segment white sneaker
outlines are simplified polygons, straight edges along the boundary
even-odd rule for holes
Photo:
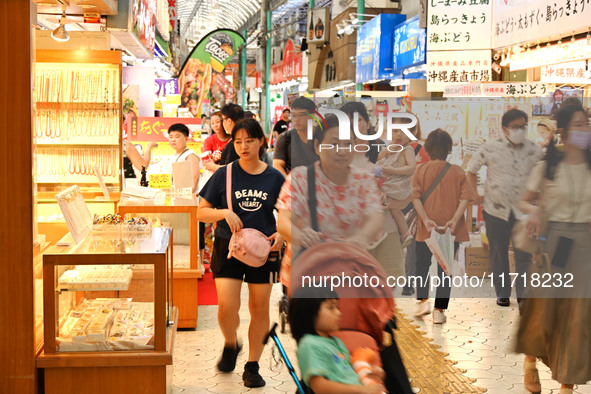
[[[440,310],[434,308],[432,316],[432,320],[434,324],[441,324],[445,322],[446,322],[446,316],[444,312]]]
[[[414,315],[416,317],[418,317],[429,314],[431,312],[431,308],[430,301],[428,300],[424,302],[418,300],[416,303]]]

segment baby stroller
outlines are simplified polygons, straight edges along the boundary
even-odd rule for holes
[[[333,334],[344,342],[350,352],[359,347],[366,346],[379,352],[383,368],[386,374],[385,385],[389,393],[412,393],[407,374],[395,341],[394,332],[396,325],[394,317],[394,303],[391,290],[386,284],[386,275],[381,265],[367,252],[355,246],[340,242],[327,242],[306,250],[299,255],[296,262],[292,265],[291,286],[292,292],[301,287],[308,277],[340,276],[376,278],[364,286],[356,287],[353,281],[349,287],[347,282],[332,288],[339,296],[342,314],[341,319],[341,329]],[[276,324],[266,338],[272,338],[279,349],[279,353],[288,367],[298,387],[298,393],[303,394],[313,393],[297,377],[275,332]],[[310,286],[307,282],[303,285]],[[332,286],[328,282],[327,287]]]

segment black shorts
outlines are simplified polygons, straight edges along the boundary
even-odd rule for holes
[[[199,250],[201,250],[205,249],[205,223],[203,222],[199,222]]]
[[[247,265],[238,260],[233,257],[229,259],[227,257],[229,249],[229,239],[219,237],[215,237],[213,248],[213,252],[211,264],[211,268],[214,278],[231,278],[241,280],[247,283],[263,284],[264,283],[277,283],[280,266],[279,252],[271,252],[267,261],[263,266],[255,268]]]

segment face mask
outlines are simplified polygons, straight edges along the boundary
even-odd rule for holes
[[[509,129],[509,134],[507,137],[512,143],[516,144],[520,144],[524,142],[525,140],[526,134],[526,130],[524,129]]]
[[[568,142],[582,150],[586,150],[590,147],[591,143],[591,132],[585,131],[576,130],[572,130],[568,132]]]

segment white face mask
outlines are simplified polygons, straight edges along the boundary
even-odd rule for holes
[[[520,144],[524,142],[526,138],[527,129],[523,128],[517,129],[513,129],[509,128],[509,133],[507,137],[512,143],[516,144]]]

